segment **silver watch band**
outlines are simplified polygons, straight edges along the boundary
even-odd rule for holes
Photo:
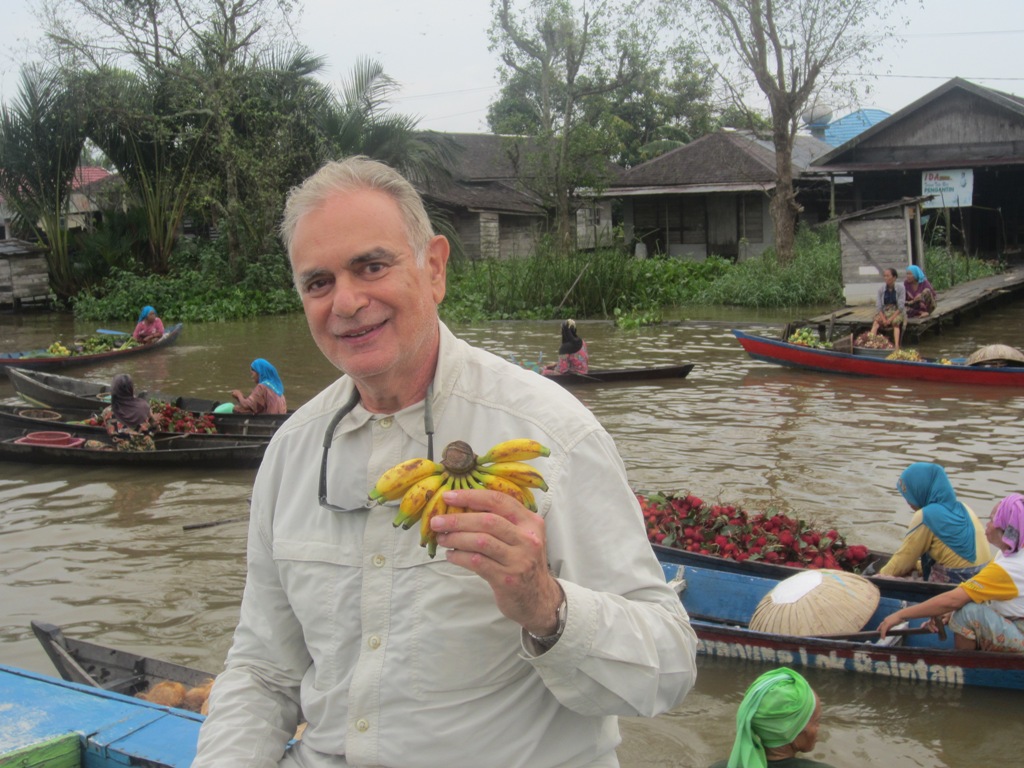
[[[545,648],[550,648],[557,642],[563,633],[566,625],[567,617],[567,600],[563,589],[562,594],[562,598],[556,611],[556,615],[557,623],[555,632],[551,635],[539,636],[527,631],[527,633],[533,641]]]

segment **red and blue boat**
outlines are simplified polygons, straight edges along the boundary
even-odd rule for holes
[[[921,361],[891,360],[869,354],[850,353],[796,344],[755,334],[732,330],[733,334],[752,358],[784,366],[813,371],[860,376],[922,381],[972,386],[977,385],[1011,387],[1024,387],[1024,366],[972,366],[954,363],[946,364],[935,361]]]

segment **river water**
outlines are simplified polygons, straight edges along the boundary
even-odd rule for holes
[[[614,436],[636,489],[687,491],[759,512],[772,507],[840,529],[850,541],[892,551],[909,521],[909,509],[893,488],[899,473],[910,461],[929,460],[944,464],[961,498],[985,518],[997,499],[1024,488],[1024,461],[1020,450],[1024,391],[899,383],[791,371],[747,358],[728,328],[781,327],[789,314],[710,310],[637,331],[619,331],[607,322],[580,322],[594,368],[693,362],[696,367],[686,380],[577,388],[577,394]],[[157,471],[145,476],[115,469],[76,470],[9,463],[0,468],[0,662],[50,674],[54,671],[28,628],[33,617],[62,625],[74,636],[217,672],[229,645],[244,581],[245,524],[237,521],[186,531],[184,525],[244,517],[254,471]],[[940,688],[844,672],[808,672],[825,705],[822,734],[812,756],[841,768],[869,763],[931,768],[1014,762],[1024,740],[1021,693]],[[263,356],[279,367],[292,407],[300,405],[336,375],[315,349],[302,316],[188,326],[175,347],[114,365],[71,370],[76,375],[104,382],[121,370],[132,374],[139,387],[225,399],[233,387],[249,391],[248,364]],[[752,663],[702,660],[696,689],[678,710],[653,720],[624,718],[620,759],[624,767],[704,766],[729,753],[737,705],[747,684],[766,668]],[[965,356],[985,343],[1005,343],[1024,348],[1024,306],[1005,304],[915,345],[926,356]],[[551,362],[559,341],[558,322],[509,322],[452,328],[457,334],[502,356]],[[0,349],[25,349],[95,328],[58,315],[0,316]],[[17,402],[12,386],[2,380],[0,401]]]

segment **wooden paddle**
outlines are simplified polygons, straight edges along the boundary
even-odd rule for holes
[[[879,636],[879,630],[870,630],[851,633],[841,634],[820,635],[820,638],[834,640],[855,640],[868,639]],[[895,628],[890,630],[886,635],[903,636],[925,634],[929,634],[933,632],[926,624],[916,627],[905,628],[899,629]],[[941,622],[938,625],[937,634],[941,640],[945,640],[947,636],[945,624]]]

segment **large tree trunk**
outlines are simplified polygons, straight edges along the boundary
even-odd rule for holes
[[[793,183],[792,164],[792,138],[788,131],[788,126],[780,131],[777,127],[773,135],[773,142],[775,147],[777,180],[775,190],[770,203],[770,210],[775,232],[775,247],[779,262],[784,264],[793,260],[797,217],[803,208],[797,201]]]

